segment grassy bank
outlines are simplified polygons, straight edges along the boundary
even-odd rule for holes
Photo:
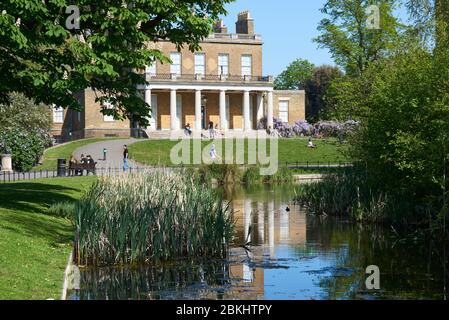
[[[88,187],[95,181],[94,177],[78,178],[46,179],[24,182],[0,184],[0,299],[45,299],[52,298],[59,299],[61,294],[64,271],[72,245],[74,228],[67,219],[51,216],[48,209],[53,203],[65,201],[73,201],[81,196],[81,192]]]
[[[322,140],[313,140],[317,147],[316,149],[307,148],[308,139],[279,139],[278,154],[280,164],[300,162],[318,162],[325,163],[329,162],[334,163],[343,162],[348,160],[344,154],[346,150],[346,145],[341,145],[336,139]],[[172,149],[178,142],[167,140],[148,140],[129,145],[130,156],[133,160],[142,164],[151,165],[174,166],[170,159],[170,153]],[[245,140],[245,153],[244,151],[245,162],[248,159],[247,140]],[[202,141],[201,144],[203,149],[208,147],[211,141]],[[218,148],[220,141],[215,141],[218,156],[221,157],[223,156]],[[190,146],[190,154],[192,160],[193,139]],[[236,143],[234,143],[234,160],[236,152]],[[270,150],[268,142],[267,149]]]
[[[56,170],[57,164],[57,159],[62,158],[69,159],[75,150],[86,145],[101,141],[107,140],[111,140],[111,138],[94,138],[90,139],[85,139],[67,143],[65,144],[48,149],[44,152],[42,165],[38,165],[33,168],[33,171],[40,170]]]

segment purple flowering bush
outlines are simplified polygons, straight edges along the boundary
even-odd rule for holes
[[[280,119],[274,118],[274,127],[280,135],[281,137],[286,138],[290,138],[294,136],[293,128],[287,123],[283,123]]]
[[[326,137],[338,137],[341,133],[342,135],[343,126],[341,123],[334,121],[321,121],[317,123],[317,124],[319,132],[320,135]]]
[[[296,136],[308,136],[312,134],[313,130],[313,126],[310,124],[305,120],[299,120],[295,122],[295,124],[292,129]]]
[[[349,134],[355,132],[359,125],[358,121],[350,120],[344,122],[330,121],[321,121],[313,125],[304,120],[297,120],[293,126],[287,123],[283,123],[280,119],[274,118],[273,121],[275,130],[284,138],[289,138],[297,136],[311,136],[317,134],[323,137],[335,137],[341,139],[345,137]],[[265,116],[258,122],[258,130],[267,129],[267,120]]]

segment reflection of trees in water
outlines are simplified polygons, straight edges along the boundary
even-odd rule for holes
[[[208,263],[184,263],[175,265],[159,266],[153,266],[134,268],[112,268],[90,269],[86,270],[81,273],[81,290],[78,297],[82,300],[88,299],[95,300],[115,300],[130,299],[134,300],[149,299],[211,298],[220,299],[225,287],[230,286],[231,282],[229,275],[229,265],[223,262],[210,262]],[[209,292],[207,296],[201,296],[207,292]]]
[[[358,298],[364,295],[374,295],[380,298],[429,298],[442,299],[444,286],[442,249],[423,242],[399,241],[390,230],[378,225],[368,225],[348,224],[329,219],[322,221],[316,218],[308,219],[307,237],[308,243],[321,243],[320,251],[328,251],[335,255],[334,267],[327,269],[330,274],[321,278],[319,285],[326,291],[326,299]],[[381,291],[376,293],[368,292],[365,287],[366,276],[365,271],[368,265],[378,265],[381,273]]]

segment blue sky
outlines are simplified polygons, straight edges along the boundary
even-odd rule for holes
[[[317,65],[324,64],[334,64],[330,53],[325,49],[319,49],[317,45],[311,40],[318,35],[317,27],[320,20],[324,17],[320,10],[323,6],[326,0],[237,0],[227,6],[228,16],[223,18],[224,22],[228,26],[229,32],[235,32],[235,23],[239,12],[246,10],[250,11],[255,21],[255,29],[256,33],[261,34],[264,42],[263,57],[264,74],[276,76],[285,69],[289,63],[298,58],[307,59]],[[403,9],[399,12],[403,15]]]

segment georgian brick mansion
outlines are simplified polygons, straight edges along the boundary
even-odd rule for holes
[[[211,35],[201,43],[201,51],[192,53],[187,49],[178,50],[172,43],[165,41],[151,43],[150,46],[157,49],[170,58],[173,64],[163,64],[159,62],[145,68],[148,85],[139,88],[145,100],[152,108],[149,127],[144,130],[150,138],[182,129],[187,123],[196,132],[207,128],[210,121],[217,125],[221,131],[250,132],[258,129],[259,120],[266,117],[268,126],[273,126],[273,118],[279,118],[284,122],[292,124],[296,121],[305,118],[305,91],[279,91],[273,89],[273,76],[264,76],[262,63],[263,43],[261,36],[254,33],[254,21],[249,12],[241,12],[236,23],[236,33],[229,33],[222,21],[217,22]],[[92,137],[132,137],[139,129],[130,121],[115,120],[100,113],[103,106],[95,102],[95,93],[91,90],[86,90],[79,94],[79,100],[84,109],[80,112],[59,108],[53,109],[53,136],[59,141]]]

